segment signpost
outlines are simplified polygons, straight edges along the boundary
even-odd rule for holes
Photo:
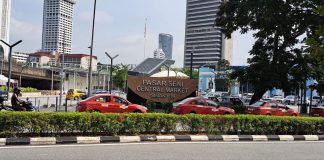
[[[129,90],[131,90],[134,95],[130,94],[128,95],[128,99],[135,99],[137,98],[133,98],[137,96],[142,98],[148,100],[155,102],[175,102],[193,95],[195,95],[197,87],[197,81],[192,79],[185,79],[166,77],[161,78],[153,77],[144,77],[128,76],[128,86]]]

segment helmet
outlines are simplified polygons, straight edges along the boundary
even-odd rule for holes
[[[22,91],[20,89],[16,87],[17,88],[14,88],[13,92],[18,94]]]

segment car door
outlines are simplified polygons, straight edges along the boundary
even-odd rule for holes
[[[291,116],[289,115],[290,113],[288,111],[287,107],[283,104],[280,104],[279,102],[278,107],[278,116]]]
[[[270,114],[273,115],[277,115],[277,104],[273,102],[269,102],[268,106],[270,110]]]
[[[127,112],[131,112],[129,107],[128,106],[128,102],[122,98],[121,97],[113,96],[114,102],[113,106],[114,112],[119,113]]]
[[[286,114],[287,110],[283,109],[285,108],[284,105],[283,105],[280,103],[276,103],[275,114],[272,115],[279,116],[284,116]]]
[[[95,99],[96,105],[94,106],[97,106],[93,109],[97,109],[101,112],[113,112],[113,108],[111,104],[111,97],[109,96],[99,96]]]
[[[205,103],[204,99],[195,99],[190,102],[188,104],[185,109],[185,113],[191,113],[204,114],[205,111],[204,110]]]
[[[220,115],[221,114],[219,109],[219,105],[216,103],[210,100],[205,101],[207,102],[206,110],[206,114]]]

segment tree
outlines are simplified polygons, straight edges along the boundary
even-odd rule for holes
[[[128,73],[128,68],[129,66],[127,65],[119,64],[114,66],[113,67],[113,82],[114,86],[120,89],[124,89],[125,86]]]
[[[199,79],[198,71],[197,71],[193,69],[192,72],[192,79]],[[181,72],[182,72],[187,75],[189,76],[190,74],[190,68],[183,68]]]
[[[262,98],[263,94],[269,89],[278,88],[288,91],[292,88],[289,84],[289,70],[295,65],[299,63],[295,58],[299,55],[303,55],[304,48],[297,45],[302,43],[306,40],[299,38],[303,35],[313,35],[317,27],[324,22],[318,13],[313,11],[323,3],[322,0],[256,0],[229,0],[221,5],[220,10],[218,13],[219,18],[216,19],[216,25],[222,28],[222,31],[226,37],[230,38],[232,33],[237,30],[244,34],[250,31],[254,32],[253,36],[256,40],[251,51],[249,52],[252,56],[252,58],[248,59],[249,66],[238,74],[232,78],[240,77],[246,80],[253,84],[255,89],[254,94],[250,103],[253,103]]]
[[[320,83],[324,84],[324,24],[323,24],[319,26],[318,27],[314,34],[309,36],[307,40],[306,41],[307,47],[306,51],[310,53],[309,57],[310,61],[311,62],[312,62],[314,67],[313,70],[314,76]],[[323,20],[324,18],[324,5],[321,5],[316,11],[322,18]],[[324,93],[324,85],[318,85],[316,89],[321,92]]]

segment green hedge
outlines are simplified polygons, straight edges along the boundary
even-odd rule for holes
[[[20,87],[21,91],[27,93],[32,92],[36,92],[39,91],[35,88],[29,87],[21,87],[21,89]],[[2,91],[6,91],[7,90],[7,86],[1,86],[0,89]],[[13,88],[10,88],[10,92],[13,92]]]
[[[251,134],[260,135],[291,134],[295,135],[312,134],[323,134],[324,130],[324,118],[302,117],[283,117],[261,116],[242,115],[230,116],[218,116],[196,115],[193,114],[182,116],[171,114],[160,114],[156,113],[138,114],[111,114],[89,113],[45,113],[11,112],[0,112],[0,137],[45,136],[65,136],[78,135],[82,136],[115,135],[130,135],[153,134],[212,134],[216,135],[225,134]]]

